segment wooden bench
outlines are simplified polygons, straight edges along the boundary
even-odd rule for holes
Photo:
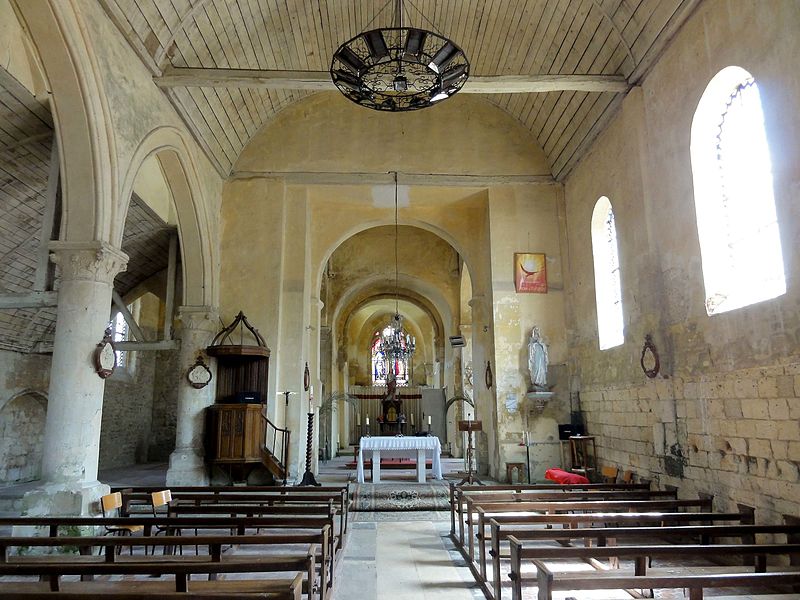
[[[576,490],[525,490],[521,492],[492,492],[480,494],[462,493],[458,498],[459,529],[457,543],[464,547],[465,541],[464,523],[469,520],[476,507],[499,503],[539,501],[595,500],[608,501],[616,499],[663,499],[674,500],[676,495],[672,492],[667,492],[643,490]]]
[[[46,530],[37,532],[36,539],[59,537],[59,533],[72,532],[76,528],[95,528],[135,523],[143,525],[143,537],[127,537],[123,538],[107,537],[102,538],[103,544],[110,543],[122,546],[144,539],[151,539],[150,544],[165,545],[165,537],[151,538],[153,527],[158,526],[171,531],[196,529],[201,530],[221,530],[234,533],[239,536],[245,536],[250,531],[260,532],[263,528],[271,531],[291,528],[295,534],[297,529],[308,530],[318,535],[326,529],[330,532],[333,525],[332,517],[311,515],[290,517],[280,516],[256,517],[155,517],[143,515],[139,516],[106,518],[81,517],[17,517],[0,519],[0,526],[20,527],[24,530]],[[326,554],[331,564],[328,576],[329,588],[333,585],[332,575],[338,554],[334,535],[329,535]],[[175,537],[182,542],[178,545],[196,545],[197,538],[193,536]],[[10,545],[18,545],[20,537],[14,536]],[[81,545],[85,545],[85,537],[80,537]],[[44,542],[37,542],[33,545],[48,545]]]
[[[543,564],[535,562],[538,570],[537,584],[538,588],[538,600],[552,600],[552,591],[572,590],[629,589],[635,588],[646,589],[689,589],[689,600],[703,600],[705,588],[772,588],[776,586],[790,586],[794,588],[800,584],[800,572],[790,572],[750,573],[701,575],[652,575],[639,577],[633,576],[608,576],[600,577],[589,575],[578,576],[574,575],[568,578],[558,578]]]
[[[510,536],[511,566],[509,577],[512,581],[512,600],[521,600],[524,579],[521,569],[523,560],[531,560],[537,567],[537,584],[539,588],[539,600],[551,599],[553,590],[584,590],[628,588],[657,589],[659,584],[648,581],[647,572],[648,558],[669,558],[674,560],[692,557],[708,557],[710,547],[706,545],[657,545],[578,547],[549,547],[525,545],[514,536]],[[543,560],[569,559],[596,560],[605,558],[630,558],[635,560],[634,576],[609,576],[598,572],[589,577],[582,573],[555,573],[544,564]],[[764,573],[766,569],[766,557],[770,555],[787,555],[800,553],[800,544],[720,544],[712,546],[714,557],[734,557],[755,556],[755,573]],[[630,581],[629,585],[609,585],[606,579],[626,579]],[[796,581],[800,584],[800,572],[796,572]]]
[[[700,511],[708,512],[711,508],[712,499],[659,500],[573,500],[567,499],[561,502],[551,501],[536,501],[501,503],[483,503],[478,506],[484,508],[484,520],[481,527],[486,527],[485,517],[506,512],[528,512],[551,513],[584,511],[599,512],[625,512],[676,511],[680,509],[696,508]],[[475,537],[474,533],[475,525],[473,514],[478,503],[468,497],[466,513],[466,522],[468,533],[468,552],[467,557],[471,563],[475,560]],[[485,533],[484,528],[480,531],[482,540]]]
[[[464,494],[471,494],[479,495],[501,491],[520,491],[575,490],[649,490],[650,484],[633,484],[629,483],[615,484],[566,484],[550,483],[528,484],[469,485],[459,485],[455,482],[450,482],[449,488],[450,502],[451,526],[450,536],[454,536],[456,532],[456,521],[461,519]]]
[[[319,533],[285,533],[266,535],[246,535],[242,536],[214,535],[151,537],[111,537],[107,536],[49,537],[36,536],[28,537],[0,537],[0,563],[13,565],[59,561],[103,562],[148,563],[155,561],[203,561],[222,562],[224,546],[282,546],[291,545],[314,549],[319,573],[319,593],[322,600],[332,592],[333,583],[334,563],[331,556],[330,525],[325,525]],[[157,545],[168,547],[185,546],[208,547],[208,555],[173,555],[157,557],[144,555],[117,556],[121,548],[152,547]],[[80,549],[81,557],[69,554],[9,556],[9,548],[15,547],[74,547]],[[277,570],[283,570],[284,560],[296,555],[296,550],[279,556],[225,555],[224,562],[240,562],[248,564],[255,560],[273,560]],[[308,589],[312,589],[317,579],[315,572],[308,572]],[[92,551],[98,547],[102,554],[95,556]],[[303,550],[301,559],[305,560],[308,550]]]
[[[665,513],[661,512],[653,513],[593,513],[572,515],[560,514],[519,514],[503,515],[499,514],[487,515],[487,510],[483,507],[478,507],[477,530],[475,537],[478,542],[478,558],[480,571],[475,575],[481,579],[486,580],[486,526],[490,527],[490,554],[495,553],[501,524],[523,526],[537,524],[547,526],[558,524],[571,527],[600,524],[606,526],[610,524],[628,525],[629,526],[647,522],[664,524],[668,523],[673,524],[693,522],[707,524],[713,521],[736,521],[742,523],[752,523],[752,513]]]
[[[0,537],[0,565],[42,564],[54,561],[92,563],[97,562],[150,563],[157,561],[184,562],[223,561],[223,547],[260,546],[302,546],[302,556],[295,550],[276,555],[255,556],[251,555],[225,555],[224,561],[247,564],[258,561],[274,564],[276,572],[285,570],[286,560],[306,560],[308,552],[313,550],[316,563],[308,568],[319,566],[319,595],[322,600],[330,595],[333,585],[334,563],[330,554],[331,548],[329,541],[331,533],[329,525],[325,525],[319,533],[286,533],[267,535],[248,535],[242,536],[216,535],[149,537],[91,537],[87,536],[71,537],[44,537],[40,536],[26,537]],[[121,548],[150,547],[157,545],[168,547],[195,546],[208,547],[208,555],[173,555],[159,557],[143,555],[117,556]],[[10,556],[7,549],[15,547],[75,547],[80,549],[81,556],[66,554]],[[313,569],[307,572],[309,590],[314,589],[318,577]],[[102,555],[93,555],[93,548],[101,548]]]
[[[342,519],[340,538],[340,544],[347,533],[349,509],[349,484],[345,486],[334,486],[278,488],[263,486],[226,486],[222,487],[204,486],[189,486],[169,487],[173,500],[192,500],[197,503],[230,502],[264,502],[268,505],[297,503],[311,505],[332,501],[337,507]],[[148,487],[113,488],[122,494],[123,504],[121,510],[123,516],[136,510],[140,505],[150,506],[151,493],[162,488]]]
[[[286,572],[311,574],[311,588],[316,570],[316,548],[313,544],[303,556],[297,555],[282,557],[248,557],[249,561],[214,561],[209,558],[201,560],[165,560],[161,557],[151,557],[147,560],[133,561],[97,562],[86,556],[75,557],[71,561],[62,555],[52,559],[23,562],[0,563],[0,576],[36,576],[47,579],[47,583],[0,581],[0,596],[29,589],[82,592],[88,596],[107,591],[168,591],[185,592],[192,588],[200,591],[224,593],[228,590],[237,591],[257,592],[264,579],[248,579],[201,581],[190,581],[191,575],[256,574],[271,572]],[[104,576],[161,576],[168,575],[175,577],[173,581],[116,580],[69,582],[62,584],[61,578],[68,575],[85,577]]]
[[[301,600],[303,576],[299,573],[292,579],[261,580],[257,583],[249,582],[253,589],[249,591],[239,586],[238,590],[230,585],[223,595],[213,589],[222,589],[219,584],[212,587],[210,591],[197,591],[193,589],[185,592],[173,592],[164,590],[152,591],[153,585],[139,587],[138,591],[126,591],[104,590],[97,586],[92,587],[92,595],[107,600],[140,600],[144,597],[148,600],[219,600],[223,597],[229,600],[249,600],[253,598],[264,600]],[[48,600],[54,597],[54,592],[36,589],[47,585],[43,584],[34,585],[26,584],[25,589],[12,591],[10,585],[3,594],[4,600]],[[86,592],[61,591],[56,593],[59,600],[86,600],[87,596]],[[71,590],[74,584],[68,583],[61,586]]]
[[[500,523],[492,519],[491,526],[492,533],[490,554],[492,558],[493,574],[492,589],[495,600],[500,600],[502,586],[500,558],[509,558],[510,554],[500,554],[500,543],[512,536],[519,541],[547,541],[570,542],[577,540],[583,540],[588,544],[600,546],[624,541],[656,538],[660,541],[673,543],[677,541],[694,540],[704,545],[710,545],[715,540],[723,538],[738,538],[742,544],[755,544],[755,535],[781,535],[787,537],[787,541],[800,533],[800,526],[772,525],[696,525],[644,527],[585,527],[574,529],[520,529],[521,525],[507,525],[501,529]],[[486,576],[485,563],[482,563],[482,574],[485,581]]]

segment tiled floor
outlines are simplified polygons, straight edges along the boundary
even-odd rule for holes
[[[449,515],[445,520],[358,522],[352,524],[352,530],[339,569],[334,599],[387,600],[434,599],[439,600],[476,600],[484,597],[474,581],[460,554],[454,549],[449,539]]]

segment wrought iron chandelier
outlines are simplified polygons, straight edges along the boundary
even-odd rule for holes
[[[346,97],[357,104],[376,110],[397,112],[415,110],[428,107],[457,93],[468,79],[470,65],[462,49],[440,33],[403,25],[403,0],[389,0],[366,28],[394,1],[394,26],[368,30],[342,44],[334,54],[330,69],[333,82]],[[408,5],[435,29],[432,23],[409,1]]]
[[[399,312],[399,294],[398,225],[398,176],[396,171],[394,175],[395,234],[394,258],[395,262],[395,314],[389,324],[383,329],[379,343],[379,349],[387,359],[390,366],[390,377],[396,375],[394,366],[398,360],[409,361],[415,350],[415,337],[405,332],[402,324],[403,318]]]

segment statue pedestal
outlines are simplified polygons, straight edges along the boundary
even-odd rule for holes
[[[555,396],[555,392],[545,391],[530,391],[525,394],[526,399],[532,402],[537,412],[542,413],[547,403],[547,402]]]

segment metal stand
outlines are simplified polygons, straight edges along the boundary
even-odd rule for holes
[[[468,436],[467,458],[468,468],[465,478],[460,481],[458,485],[473,484],[484,485],[482,481],[477,478],[473,469],[473,464],[474,450],[472,433],[476,431],[482,431],[482,421],[463,420],[458,422],[458,430],[467,432]]]
[[[314,413],[309,411],[308,416],[307,437],[306,460],[306,469],[302,479],[298,486],[320,486],[321,484],[317,482],[312,471],[312,459],[313,453],[312,449],[313,435],[313,425]]]
[[[526,460],[527,476],[528,484],[531,484],[531,475],[530,462],[529,449],[530,445],[531,444],[527,443],[525,444],[526,450]]]

